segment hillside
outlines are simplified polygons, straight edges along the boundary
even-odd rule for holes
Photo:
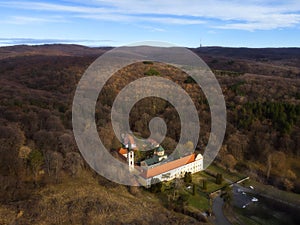
[[[42,56],[84,56],[91,55],[98,56],[102,54],[111,48],[107,47],[91,48],[83,46],[77,45],[68,45],[58,44],[55,44],[51,45],[38,45],[34,46],[20,45],[4,47],[1,47],[0,52],[0,59],[16,57],[23,56],[34,56],[38,55]]]
[[[14,220],[19,224],[56,224],[60,223],[97,224],[96,220],[104,221],[108,224],[198,224],[196,220],[165,208],[158,198],[143,189],[134,189],[114,184],[93,173],[85,163],[76,146],[72,131],[71,116],[72,102],[77,83],[86,69],[97,57],[105,52],[108,48],[91,48],[73,45],[46,45],[44,46],[17,46],[0,48],[0,224],[8,224]],[[224,93],[227,107],[227,129],[224,144],[216,160],[219,165],[230,170],[239,171],[262,183],[271,184],[280,189],[300,193],[300,165],[300,50],[296,48],[286,49],[250,49],[207,47],[192,50],[202,57],[215,73]],[[100,94],[96,109],[96,120],[100,137],[113,154],[120,144],[114,136],[110,122],[110,109],[116,95],[127,83],[141,77],[153,74],[168,78],[182,86],[193,99],[201,121],[201,131],[197,151],[202,152],[206,144],[210,129],[210,121],[209,108],[200,89],[186,74],[171,66],[156,62],[133,64],[115,74]],[[132,130],[145,137],[149,134],[148,123],[153,116],[162,116],[168,125],[167,137],[162,144],[169,153],[174,149],[180,135],[180,122],[175,109],[164,100],[147,98],[136,105],[131,112],[130,122]]]

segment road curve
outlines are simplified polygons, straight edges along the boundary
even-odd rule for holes
[[[222,198],[219,196],[213,200],[213,212],[215,216],[215,217],[214,221],[213,221],[215,225],[232,225],[227,219],[224,214],[223,211],[223,207],[224,203]]]

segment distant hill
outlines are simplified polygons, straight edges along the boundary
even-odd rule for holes
[[[199,48],[190,48],[191,50],[200,55],[206,55],[218,57],[225,57],[239,59],[259,60],[260,59],[276,60],[299,59],[300,57],[300,48],[249,48],[213,47],[203,47]],[[33,46],[25,45],[20,45],[4,47],[0,47],[0,58],[7,57],[15,56],[21,54],[30,54],[55,55],[82,56],[85,55],[97,55],[101,54],[106,51],[112,49],[112,47],[89,47],[80,45],[70,44],[47,44],[45,45],[37,45]]]
[[[294,59],[300,59],[300,48],[240,48],[218,47],[202,47],[200,48],[192,49],[194,52],[200,55],[212,55],[222,57],[228,57],[238,59],[261,60],[265,59],[268,60],[280,60],[285,59],[283,60]]]
[[[106,47],[92,48],[84,46],[79,45],[57,44],[51,44],[47,45],[38,45],[34,46],[22,45],[3,47],[0,48],[0,59],[4,58],[20,56],[45,55],[52,56],[77,56],[96,55],[100,55],[111,48],[110,47]]]
[[[300,76],[300,48],[237,48],[215,47],[202,47],[200,48],[192,48],[191,50],[197,54],[213,69],[219,69],[244,73],[244,72],[267,75],[286,76],[292,77]],[[21,45],[5,47],[0,47],[0,59],[24,56],[33,56],[37,55],[42,56],[69,56],[80,57],[84,56],[97,57],[101,55],[113,47],[101,47],[95,48],[78,45],[66,44],[51,44],[49,45],[37,45],[35,46]]]

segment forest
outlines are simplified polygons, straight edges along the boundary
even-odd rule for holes
[[[5,204],[22,199],[30,199],[34,190],[50,185],[63,183],[66,178],[80,177],[86,173],[97,178],[101,186],[115,185],[95,174],[85,162],[78,150],[72,131],[72,103],[77,83],[84,72],[93,61],[107,49],[92,49],[75,46],[54,46],[27,47],[22,51],[15,52],[15,48],[0,48],[0,202]],[[215,163],[231,171],[239,171],[262,183],[270,184],[280,189],[300,193],[300,167],[299,163],[300,153],[300,58],[293,50],[280,58],[280,49],[271,52],[259,50],[259,57],[251,51],[240,52],[236,54],[229,54],[233,49],[198,48],[193,50],[202,57],[215,73],[224,94],[227,108],[227,128],[224,142]],[[110,120],[110,111],[114,100],[119,91],[128,83],[144,76],[162,76],[179,84],[192,98],[199,114],[201,129],[196,151],[202,153],[207,143],[210,130],[210,110],[204,95],[199,87],[187,74],[172,66],[157,62],[147,61],[131,65],[117,72],[107,83],[99,96],[95,110],[96,120],[99,136],[104,144],[114,156],[120,144],[114,134]],[[180,122],[178,114],[173,106],[164,100],[157,98],[147,98],[138,102],[130,113],[131,130],[142,137],[147,137],[149,133],[148,124],[153,117],[158,116],[164,119],[168,127],[167,136],[161,144],[169,154],[175,149],[180,135]]]

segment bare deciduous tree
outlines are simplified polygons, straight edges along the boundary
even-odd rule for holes
[[[71,176],[76,176],[82,170],[83,166],[83,162],[82,158],[79,153],[75,152],[69,152],[68,154],[67,152],[64,163],[64,168],[69,172]]]

